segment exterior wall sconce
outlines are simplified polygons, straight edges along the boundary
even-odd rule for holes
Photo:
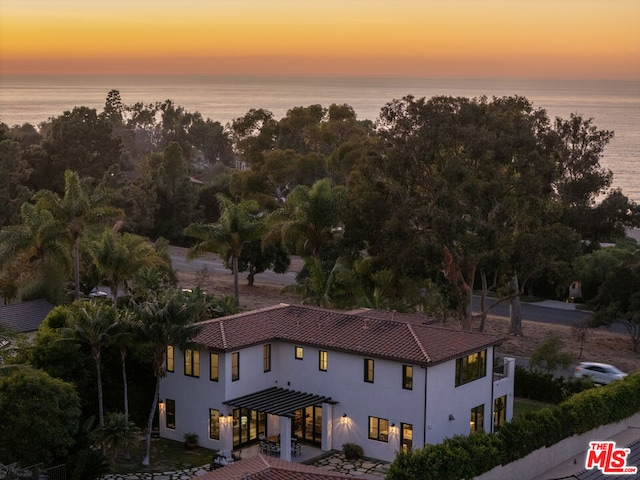
[[[392,423],[391,426],[391,428],[395,428],[395,423]]]
[[[164,405],[165,402],[164,399],[159,399],[158,404],[160,405]]]
[[[453,414],[449,414],[449,417],[448,417],[450,421],[451,421],[455,420],[455,416],[454,418]]]
[[[345,413],[343,413],[342,417],[345,418],[347,418],[347,414]]]

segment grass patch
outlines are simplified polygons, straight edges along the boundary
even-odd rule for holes
[[[536,411],[544,408],[551,407],[555,407],[555,405],[548,403],[538,401],[524,398],[516,397],[514,400],[514,418],[525,415],[527,413]]]
[[[184,443],[160,438],[152,438],[151,442],[150,463],[149,467],[141,465],[145,452],[145,440],[141,441],[139,448],[131,452],[131,460],[124,459],[124,455],[119,454],[116,463],[115,468],[112,469],[112,473],[154,473],[198,467],[205,465],[209,465],[213,456],[213,450],[199,447],[194,450],[188,450],[184,448]],[[109,451],[107,455],[109,458]]]

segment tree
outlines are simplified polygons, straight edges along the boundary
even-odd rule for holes
[[[93,433],[94,440],[97,445],[102,445],[107,449],[111,451],[111,462],[114,467],[119,450],[127,451],[138,446],[140,442],[138,438],[138,429],[133,422],[129,421],[124,414],[117,412],[111,412],[106,415],[104,424],[99,426]]]
[[[80,298],[80,242],[84,235],[88,225],[115,220],[121,215],[121,211],[107,204],[104,198],[97,198],[91,195],[87,182],[82,180],[77,173],[67,170],[64,174],[65,181],[64,196],[60,197],[54,192],[46,190],[39,191],[36,195],[37,204],[51,211],[55,219],[64,226],[73,249],[73,275],[76,299]]]
[[[100,238],[91,245],[91,257],[101,275],[106,279],[111,291],[112,303],[116,303],[119,288],[124,285],[126,291],[130,290],[133,280],[140,271],[153,267],[168,268],[163,259],[159,257],[153,247],[142,237],[128,233],[119,233],[112,230],[105,230]]]
[[[530,366],[535,367],[540,367],[546,370],[546,374],[550,374],[559,368],[566,368],[573,362],[573,357],[569,352],[563,351],[564,343],[560,337],[556,335],[552,335],[536,348],[530,359]]]
[[[116,314],[115,308],[103,304],[99,304],[88,302],[83,302],[79,309],[72,314],[71,326],[62,329],[63,336],[63,340],[79,342],[89,345],[91,349],[91,354],[95,364],[98,401],[99,423],[101,427],[104,423],[104,406],[102,376],[102,350],[110,341],[110,330],[115,322]]]
[[[238,268],[240,272],[248,272],[247,278],[248,286],[253,286],[256,275],[262,273],[270,268],[276,273],[285,273],[290,265],[290,258],[285,248],[280,244],[264,246],[259,238],[245,244],[238,260]]]
[[[96,110],[85,107],[76,107],[71,111],[66,111],[60,116],[53,119],[50,126],[46,131],[42,146],[47,155],[44,164],[32,165],[34,169],[29,183],[34,191],[48,189],[59,194],[64,193],[63,173],[67,170],[74,170],[79,176],[99,179],[110,166],[121,161],[121,140],[113,136],[113,130],[110,120],[97,114]]]
[[[220,218],[215,224],[205,224],[197,223],[189,225],[184,231],[185,235],[201,240],[187,251],[187,258],[192,259],[202,255],[206,252],[218,252],[231,264],[234,277],[234,298],[239,306],[239,298],[238,275],[239,270],[238,263],[242,250],[247,243],[259,238],[263,231],[263,223],[256,215],[256,204],[252,202],[233,203],[229,198],[222,194],[216,196],[219,202],[220,212]]]
[[[288,196],[287,201],[282,208],[272,213],[269,219],[271,227],[266,239],[267,243],[281,241],[285,244],[292,243],[301,245],[300,252],[320,259],[322,249],[332,242],[341,231],[343,214],[345,207],[345,191],[341,188],[332,188],[328,179],[321,179],[314,183],[312,187],[300,185]]]
[[[23,157],[20,145],[17,141],[7,140],[0,141],[0,228],[12,224],[17,224],[19,219],[20,206],[31,197],[32,192],[25,184],[31,172],[26,161]]]
[[[28,288],[37,289],[41,285],[46,293],[46,297],[55,302],[61,300],[64,284],[67,278],[61,276],[61,272],[67,272],[71,263],[68,248],[64,241],[64,230],[61,224],[57,222],[53,214],[41,205],[34,205],[30,203],[24,203],[21,207],[22,224],[18,225],[7,226],[0,230],[0,268],[3,272],[3,291],[17,296],[19,289],[24,290]]]
[[[625,326],[631,338],[633,352],[638,353],[640,344],[640,287],[640,251],[636,251],[630,262],[616,267],[608,274],[604,283],[600,286],[597,296],[594,300],[596,311],[592,320],[592,325],[610,325],[614,323],[620,323]]]
[[[74,444],[74,437],[78,430],[80,414],[80,400],[73,385],[52,377],[42,371],[29,368],[14,369],[9,375],[0,375],[0,412],[6,412],[3,427],[0,431],[0,456],[5,463],[19,462],[26,466],[42,462],[49,465],[59,462],[64,463],[71,452]]]
[[[167,347],[172,344],[184,350],[195,336],[199,327],[193,323],[199,319],[200,312],[193,303],[185,301],[185,296],[179,291],[166,291],[156,297],[134,304],[134,321],[137,329],[149,345],[152,357],[153,372],[156,378],[155,389],[149,414],[146,431],[146,452],[142,464],[150,465],[150,457],[151,432],[158,402],[160,379],[166,375],[165,367]]]

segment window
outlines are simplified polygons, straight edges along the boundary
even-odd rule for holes
[[[188,376],[199,377],[199,350],[187,349],[186,348],[184,358],[184,374]]]
[[[374,360],[372,359],[364,359],[364,381],[369,383],[373,383],[374,381]]]
[[[234,352],[231,356],[231,376],[232,381],[235,381],[239,380],[239,352]]]
[[[486,358],[487,350],[485,350],[471,354],[456,360],[455,387],[459,386],[472,381],[486,376]]]
[[[267,372],[271,371],[271,344],[266,344],[263,348],[263,372]]]
[[[175,400],[171,399],[166,399],[166,428],[169,429],[175,430],[176,426],[175,409]]]
[[[386,442],[388,442],[388,438],[389,424],[387,419],[385,419],[369,416],[369,433],[368,438],[371,439]]]
[[[322,371],[327,371],[328,367],[328,352],[323,350],[319,350],[319,370]]]
[[[209,439],[220,440],[220,411],[213,409],[209,409]]]
[[[412,390],[413,386],[413,367],[409,365],[403,365],[403,371],[402,388],[405,389]]]
[[[167,346],[166,361],[166,371],[169,372],[174,372],[174,348],[171,344]]]
[[[484,404],[478,406],[471,409],[470,422],[470,432],[472,433],[476,431],[483,431],[484,411]]]
[[[401,423],[401,431],[400,444],[403,451],[407,451],[412,449],[413,431],[412,424]]]
[[[295,349],[295,359],[303,360],[303,347],[299,346],[296,346]]]
[[[494,419],[494,431],[498,431],[502,425],[506,424],[506,395],[495,399],[494,404],[493,421]]]
[[[218,382],[219,380],[219,355],[216,353],[210,353],[210,380],[213,381]]]

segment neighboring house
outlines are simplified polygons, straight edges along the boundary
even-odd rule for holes
[[[0,306],[0,323],[13,332],[27,334],[30,338],[33,337],[44,319],[55,306],[44,299],[37,299],[14,304]]]
[[[201,322],[201,329],[195,340],[200,346],[183,352],[171,345],[167,353],[167,375],[160,384],[160,436],[180,441],[187,432],[198,433],[201,446],[213,449],[236,449],[257,441],[259,436],[280,436],[280,445],[289,445],[292,437],[315,444],[323,450],[340,450],[345,443],[355,443],[363,447],[366,456],[392,462],[398,450],[440,443],[445,438],[478,430],[493,431],[513,416],[513,359],[505,359],[499,375],[493,373],[494,347],[504,340],[499,336],[443,328],[424,316],[365,310],[342,312],[310,307],[281,304],[272,307]],[[281,459],[291,459],[291,449],[281,448]]]

